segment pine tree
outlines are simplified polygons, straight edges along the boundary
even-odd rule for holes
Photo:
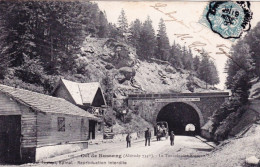
[[[187,55],[188,55],[186,46],[184,45],[181,49],[181,58],[183,65],[184,70],[185,68],[187,59]]]
[[[125,37],[128,31],[128,23],[126,15],[124,10],[122,9],[119,17],[118,18],[118,27],[120,34],[124,37]]]
[[[176,68],[183,68],[183,66],[181,56],[181,48],[180,50],[181,46],[178,44],[176,44],[175,40],[171,48],[170,53],[170,60],[169,60],[172,65]]]
[[[194,66],[193,65],[193,58],[191,49],[189,47],[188,53],[187,51],[187,56],[185,64],[185,69],[188,70],[193,70]]]
[[[33,28],[33,23],[32,19],[33,15],[29,15],[31,14],[30,8],[27,6],[32,3],[34,3],[33,2],[26,4],[21,2],[17,2],[13,3],[11,2],[1,1],[1,11],[4,11],[3,15],[1,15],[2,20],[4,23],[4,30],[6,30],[5,35],[2,39],[2,48],[6,48],[5,49],[1,49],[1,55],[4,57],[8,56],[11,60],[10,65],[14,67],[16,67],[22,65],[24,61],[24,55],[31,55],[31,57],[35,56],[36,55],[35,50],[36,48],[35,43],[34,36],[31,35],[34,27]]]
[[[141,31],[140,36],[141,38],[139,40],[140,46],[140,53],[138,54],[141,59],[145,59],[148,60],[153,57],[155,52],[156,42],[155,33],[152,25],[152,21],[149,16],[148,16],[143,25]]]
[[[206,52],[204,50],[202,54],[202,58],[198,71],[198,77],[202,80],[206,82],[206,88],[207,90],[207,85],[209,84],[211,79],[210,70],[210,61],[208,56]]]
[[[203,50],[201,56],[202,56],[202,60],[200,61],[198,57],[196,56],[194,60],[196,60],[196,63],[194,65],[196,64],[196,69],[198,67],[197,72],[198,76],[201,80],[205,81],[206,85],[206,89],[208,85],[208,84],[213,85],[218,84],[219,82],[219,78],[217,69],[213,61],[211,61],[208,55],[208,53]],[[197,66],[198,63],[200,65],[198,66]]]
[[[140,20],[138,19],[135,20],[135,21],[130,24],[130,26],[129,30],[130,34],[129,39],[128,39],[131,44],[137,49],[137,52],[140,52],[138,51],[139,49],[139,45],[141,44],[139,44],[141,36],[140,36],[142,28],[142,24]]]
[[[251,84],[250,80],[254,77],[257,72],[255,70],[255,66],[254,62],[255,62],[251,55],[253,54],[251,53],[250,52],[250,46],[243,40],[247,40],[245,39],[238,41],[237,44],[232,47],[232,54],[226,65],[227,78],[226,83],[227,88],[231,89],[233,96],[237,98],[241,104],[245,104],[248,101],[249,91]]]
[[[105,12],[100,11],[99,16],[99,22],[98,33],[97,33],[100,38],[103,38],[108,37],[108,23]]]
[[[157,36],[157,42],[156,53],[156,57],[161,60],[168,61],[170,54],[170,48],[169,41],[166,31],[166,26],[163,19],[161,17],[159,24],[159,26]]]
[[[201,64],[199,56],[195,56],[193,60],[194,71],[197,73],[198,73],[198,70],[200,66],[200,62]]]
[[[6,2],[2,1],[0,3],[0,27],[1,31],[0,36],[0,79],[4,79],[6,74],[7,68],[9,67],[11,60],[10,56],[7,53],[6,55],[6,50],[3,48],[7,48],[8,46],[5,42],[5,38],[8,33],[9,30],[7,28],[5,18],[6,20],[6,14],[8,10],[8,7],[10,7]]]
[[[220,82],[218,72],[216,67],[213,61],[210,61],[209,63],[210,69],[209,73],[211,74],[209,74],[211,78],[210,77],[210,81],[209,84],[213,85],[213,86],[219,83]]]
[[[233,79],[239,70],[242,70],[246,72],[249,76],[253,77],[255,67],[254,66],[254,61],[251,56],[250,49],[249,45],[247,44],[243,41],[238,41],[238,42],[232,49],[232,54],[230,58],[227,62],[226,65],[226,71],[228,75],[227,77],[226,84],[227,88],[232,88],[233,83]]]
[[[115,39],[120,38],[121,38],[120,34],[118,30],[119,29],[117,29],[115,24],[109,23],[107,29],[108,27],[108,37],[111,38]]]
[[[183,68],[187,70],[192,70],[193,68],[193,59],[191,49],[188,50],[185,45],[182,47],[182,58],[183,66],[184,66]]]
[[[252,62],[254,65],[254,70],[250,71],[256,76],[260,76],[260,59],[259,57],[260,49],[259,45],[260,41],[260,22],[258,22],[258,23],[253,29],[249,31],[243,40],[243,42],[247,44],[248,46],[248,53],[250,54],[251,58],[250,58]]]

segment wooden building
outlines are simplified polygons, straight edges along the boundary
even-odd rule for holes
[[[58,83],[54,89],[52,93],[53,96],[63,98],[80,107],[84,109],[86,109],[90,107],[102,108],[102,106],[106,106],[106,102],[103,93],[102,89],[99,82],[79,83],[63,79],[60,79]]]
[[[105,100],[103,92],[99,82],[79,83],[63,79],[60,79],[56,86],[55,87],[52,93],[53,96],[63,98],[72,103],[83,109],[96,116],[102,119],[106,109],[106,100]],[[93,134],[93,132],[90,136],[90,139],[99,139],[103,138],[103,133],[97,133]],[[98,129],[102,129],[100,130],[103,131],[104,127],[103,123],[100,123],[96,124],[93,122],[94,123],[90,125],[90,128],[95,129],[95,126],[98,126]]]
[[[90,128],[91,124],[103,121],[98,118],[64,99],[50,96],[26,90],[11,87],[0,84],[0,158],[0,162],[7,162],[11,163],[20,162],[33,162],[40,161],[45,158],[55,156],[57,155],[79,150],[87,147],[87,141],[90,137],[90,133],[98,132],[97,126],[94,130]]]

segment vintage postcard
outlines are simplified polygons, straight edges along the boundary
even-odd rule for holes
[[[25,0],[0,0],[0,166],[67,167],[75,166],[110,167],[245,167],[260,167],[260,1],[123,1]]]

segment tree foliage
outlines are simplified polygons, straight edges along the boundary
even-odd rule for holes
[[[260,22],[258,22],[258,24],[251,30],[248,33],[243,40],[244,43],[248,45],[248,51],[251,57],[250,63],[252,63],[254,67],[254,69],[252,69],[254,76],[260,76],[260,54],[259,56],[260,50],[259,44],[260,42]]]
[[[114,26],[109,26],[105,13],[99,10],[97,4],[89,2],[72,2],[50,1],[0,1],[0,25],[1,31],[0,40],[0,78],[5,79],[7,68],[13,68],[17,71],[14,74],[25,82],[31,83],[40,84],[40,80],[44,83],[42,80],[47,75],[54,75],[72,71],[75,66],[75,56],[79,51],[81,45],[87,35],[99,37],[107,37],[113,33],[108,30],[115,30]]]
[[[153,58],[169,62],[176,68],[181,68],[192,71],[194,67],[193,56],[191,51],[184,46],[175,43],[170,45],[165,23],[162,19],[159,21],[157,34],[153,28],[150,16],[143,22],[137,19],[128,26],[127,16],[123,8],[118,18],[118,24],[116,25],[108,22],[106,16],[106,12],[100,11],[97,4],[88,2],[34,1],[0,1],[0,27],[1,31],[0,40],[0,79],[4,79],[8,75],[8,69],[11,68],[15,71],[13,74],[24,82],[38,85],[45,84],[50,85],[48,80],[49,76],[60,75],[67,73],[77,73],[81,75],[88,75],[84,63],[78,67],[77,56],[80,52],[80,48],[86,36],[101,38],[112,38],[130,44],[135,48],[140,59],[149,61]],[[123,53],[117,56],[120,56],[127,53]]]
[[[187,49],[185,45],[184,45],[182,49],[182,58],[183,68],[187,70],[193,70],[193,59],[191,49]]]
[[[119,32],[121,36],[126,36],[126,35],[128,32],[128,23],[126,15],[124,10],[122,8],[121,13],[118,18],[118,26]]]
[[[38,1],[18,2],[13,2],[1,1],[0,7],[2,12],[5,13],[1,16],[1,20],[4,20],[4,27],[7,31],[3,39],[2,55],[8,55],[12,57],[11,66],[21,66],[24,62],[24,55],[27,55],[31,58],[35,58],[36,56],[44,62],[43,65],[46,71],[51,74],[56,73],[60,73],[58,69],[69,70],[73,67],[73,59],[72,55],[78,52],[80,45],[83,41],[86,34],[102,37],[106,37],[108,34],[107,22],[105,14],[99,10],[97,5],[89,2],[68,2],[52,1],[44,2]]]
[[[143,25],[141,29],[140,36],[139,42],[140,40],[140,48],[138,54],[141,59],[144,59],[149,60],[149,59],[154,57],[155,53],[156,43],[155,33],[154,29],[152,25],[152,21],[149,16],[148,16]]]
[[[173,44],[171,47],[170,53],[170,57],[169,61],[174,67],[179,68],[183,68],[182,56],[182,52],[181,47],[180,45],[175,43],[175,40]]]
[[[231,90],[232,94],[229,100],[220,109],[216,111],[212,117],[214,130],[213,128],[214,140],[222,140],[227,138],[230,131],[238,122],[241,117],[246,110],[246,106],[248,102],[249,92],[251,85],[251,80],[259,76],[259,56],[260,26],[259,22],[256,27],[249,32],[244,38],[239,41],[232,47],[231,54],[226,64],[226,69],[227,75],[226,86]]]
[[[131,45],[135,47],[137,50],[138,52],[140,49],[140,40],[141,36],[139,35],[141,35],[142,25],[141,21],[138,19],[135,20],[135,21],[130,24],[129,32],[130,34],[129,39],[128,39]]]
[[[170,52],[170,46],[168,37],[166,31],[166,26],[163,19],[161,18],[159,23],[157,36],[156,40],[157,39],[156,56],[158,59],[162,60],[167,61],[169,60]]]
[[[201,62],[199,56],[196,55],[193,60],[193,64],[194,70],[197,74],[200,66],[201,66]]]
[[[227,88],[232,89],[232,88],[234,85],[234,78],[236,75],[240,70],[245,72],[248,73],[249,76],[254,77],[251,75],[255,74],[253,72],[255,68],[253,62],[253,60],[249,51],[249,45],[244,42],[245,41],[240,41],[235,45],[233,46],[232,51],[231,59],[228,59],[227,63],[226,64],[226,71],[228,75],[227,77],[226,84]]]
[[[199,78],[204,81],[206,82],[206,84],[214,85],[219,83],[219,81],[218,72],[214,63],[209,57],[207,53],[208,52],[203,51],[201,55],[202,55],[202,59],[201,60],[197,57],[193,60],[195,61],[196,59],[196,70]]]
[[[130,34],[128,40],[130,44],[136,48],[139,58],[145,60],[150,60],[151,58],[155,58],[159,60],[167,61],[174,67],[178,69],[184,69],[190,71],[195,71],[198,77],[207,83],[211,85],[215,85],[219,83],[219,78],[217,69],[215,64],[210,60],[205,51],[199,56],[194,57],[191,49],[176,43],[175,41],[171,46],[167,35],[166,26],[163,19],[160,20],[158,27],[158,31],[156,35],[152,26],[152,20],[148,16],[144,23],[137,19],[130,24],[129,32]]]

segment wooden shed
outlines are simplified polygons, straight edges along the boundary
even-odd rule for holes
[[[64,79],[60,79],[56,86],[55,87],[52,93],[53,96],[63,98],[90,113],[102,119],[106,111],[106,102],[100,83],[98,82],[80,83],[71,81]],[[103,137],[104,126],[104,122],[98,123],[92,122],[90,125],[90,129],[93,129],[98,128],[99,130],[97,133],[90,131],[90,139],[102,139]]]
[[[26,90],[11,87],[0,84],[0,158],[0,162],[16,163],[16,162],[20,163],[41,161],[42,159],[82,149],[87,147],[87,142],[90,137],[89,134],[93,130],[89,128],[92,123],[103,121],[98,118],[73,104],[64,99],[50,96]],[[97,127],[94,132],[98,130]]]
[[[106,101],[104,97],[102,89],[99,82],[79,83],[63,79],[60,79],[53,91],[52,95],[56,97],[60,97],[65,99],[76,105],[77,105],[82,108],[95,107],[99,107],[106,106]]]

